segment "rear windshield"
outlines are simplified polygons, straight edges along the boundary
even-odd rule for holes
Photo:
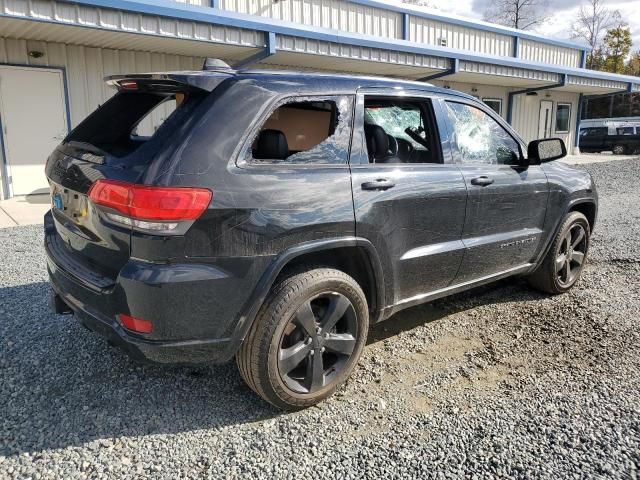
[[[119,92],[94,112],[69,134],[64,142],[75,148],[86,150],[98,155],[119,158],[128,157],[145,145],[144,151],[151,147],[157,147],[171,135],[179,126],[183,124],[203,98],[203,94],[191,92]]]

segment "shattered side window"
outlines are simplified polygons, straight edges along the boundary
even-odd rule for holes
[[[351,133],[353,97],[349,96],[317,97],[297,98],[278,107],[261,127],[251,147],[251,155],[253,163],[304,164],[347,164]]]
[[[519,163],[520,153],[519,145],[505,129],[491,117],[481,110],[469,105],[451,102],[446,102],[448,111],[454,130],[460,156],[456,161],[460,163],[471,164],[503,164],[512,165]]]
[[[403,108],[397,105],[390,105],[386,106],[365,107],[365,123],[382,126],[386,133],[396,138],[405,140],[411,144],[414,149],[421,150],[425,150],[424,145],[419,144],[416,140],[406,133],[407,129],[424,129],[421,111],[417,105],[406,106]]]

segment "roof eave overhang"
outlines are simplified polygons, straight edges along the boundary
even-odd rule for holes
[[[506,68],[515,68],[596,80],[625,83],[623,90],[634,91],[640,89],[640,78],[568,67],[531,62],[523,59],[492,56],[443,47],[420,44],[404,40],[380,38],[305,25],[205,7],[200,7],[181,4],[166,0],[68,0],[64,2],[93,8],[132,12],[140,14],[234,28],[295,37],[332,43],[411,54],[493,65]],[[62,21],[53,16],[49,19],[43,18],[33,18],[0,12],[0,18],[8,18],[37,21],[51,24],[66,25],[70,28],[92,28],[119,34],[132,34],[114,29],[105,28],[98,25],[74,25]],[[180,41],[180,37],[173,36],[172,39]],[[141,31],[133,34],[147,35]]]

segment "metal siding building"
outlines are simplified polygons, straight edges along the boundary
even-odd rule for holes
[[[42,171],[44,159],[60,138],[115,92],[103,83],[103,77],[110,74],[193,69],[200,68],[204,57],[219,57],[231,64],[253,61],[256,67],[302,69],[372,74],[430,81],[437,85],[460,90],[486,101],[507,118],[526,140],[552,135],[574,145],[581,96],[640,90],[640,81],[636,78],[583,70],[586,46],[494,25],[374,0],[114,0],[0,0],[0,121],[2,125],[0,152],[1,197],[39,192],[45,186]],[[570,128],[559,133],[554,122],[558,106],[570,112]],[[152,129],[168,112],[157,112],[146,127]],[[25,96],[26,85],[32,90]]]

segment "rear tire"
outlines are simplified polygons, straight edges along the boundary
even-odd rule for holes
[[[250,388],[265,400],[282,410],[297,410],[314,405],[331,396],[346,380],[356,366],[366,341],[369,323],[368,307],[365,295],[356,281],[344,272],[328,268],[316,268],[292,274],[277,283],[272,289],[236,355],[236,360],[241,376]]]
[[[625,146],[621,145],[615,145],[612,150],[613,154],[616,155],[623,155],[627,153],[627,149]]]
[[[588,251],[590,244],[590,227],[587,219],[581,212],[570,212],[566,217],[546,256],[538,268],[528,277],[528,281],[531,286],[546,293],[555,294],[563,294],[572,288],[578,280],[586,263]]]

